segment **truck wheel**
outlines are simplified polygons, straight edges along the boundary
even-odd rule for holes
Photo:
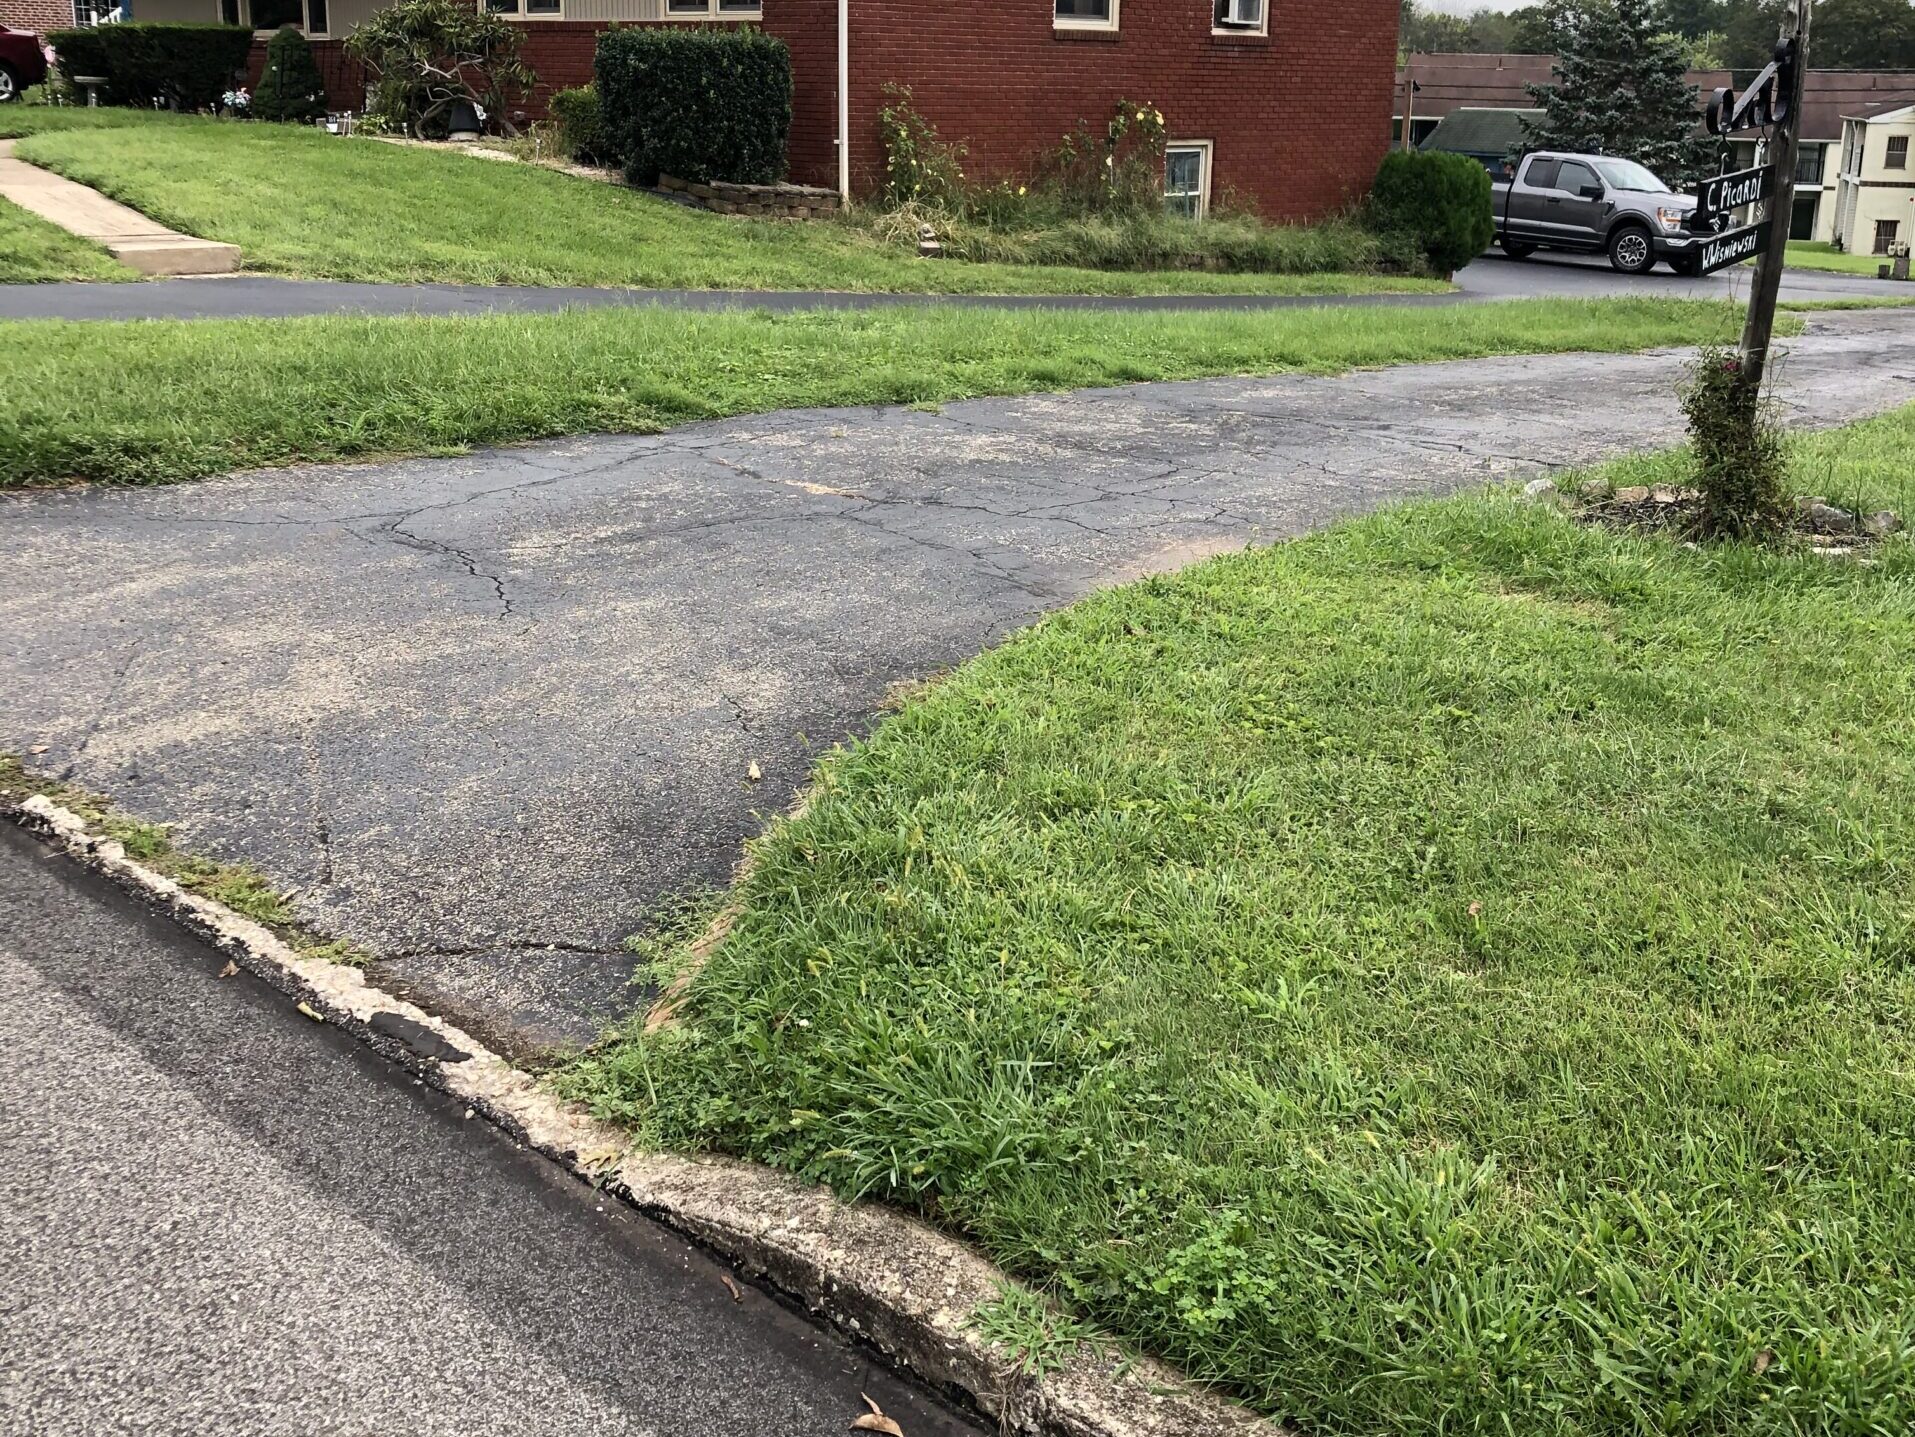
[[[1624,225],[1611,236],[1608,246],[1608,254],[1612,267],[1620,273],[1634,275],[1647,271],[1654,264],[1654,252],[1650,234],[1646,228],[1638,225]]]
[[[1513,239],[1505,238],[1500,241],[1500,248],[1509,258],[1517,260],[1525,259],[1534,253],[1536,248],[1535,244]]]

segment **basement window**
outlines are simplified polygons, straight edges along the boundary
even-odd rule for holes
[[[1212,147],[1211,141],[1170,142],[1165,148],[1165,208],[1167,213],[1195,220],[1203,218],[1208,209]]]
[[[1054,29],[1080,29],[1113,30],[1118,29],[1118,0],[1054,0]]]
[[[1267,35],[1267,8],[1265,0],[1216,0],[1213,11],[1212,34],[1227,35]]]

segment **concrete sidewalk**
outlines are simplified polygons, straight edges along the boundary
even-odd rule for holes
[[[10,562],[0,580],[0,745],[177,830],[185,848],[253,862],[289,888],[310,920],[384,955],[379,977],[507,1048],[588,1039],[632,998],[621,940],[686,891],[723,885],[746,837],[791,800],[819,749],[869,726],[893,683],[938,671],[1090,588],[1217,551],[1294,534],[1391,501],[1677,440],[1680,354],[1570,354],[1459,362],[1324,378],[1223,379],[951,404],[938,414],[897,408],[771,414],[687,427],[662,436],[582,438],[445,459],[257,473],[171,488],[17,493],[0,505]],[[1778,369],[1794,418],[1825,424],[1915,400],[1915,314],[1873,311],[1816,316]]]
[[[73,234],[106,248],[117,260],[144,274],[172,276],[224,274],[238,269],[240,251],[234,246],[180,234],[92,189],[13,157],[15,140],[0,140],[0,199],[8,200]]]

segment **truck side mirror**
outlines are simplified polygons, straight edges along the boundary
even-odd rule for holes
[[[1580,197],[1589,200],[1602,200],[1605,196],[1607,190],[1600,184],[1585,184],[1578,189]]]

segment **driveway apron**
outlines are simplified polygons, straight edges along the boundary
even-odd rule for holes
[[[638,998],[623,941],[675,903],[725,883],[747,838],[791,802],[819,751],[869,728],[895,684],[942,670],[1092,588],[1252,543],[1288,537],[1386,503],[1676,441],[1681,427],[1672,392],[1686,354],[1522,356],[1325,377],[1225,379],[909,408],[785,412],[699,425],[652,437],[592,437],[427,460],[259,472],[168,488],[17,493],[0,503],[9,561],[0,577],[0,745],[175,830],[183,848],[258,865],[321,927],[375,951],[384,981],[518,1051],[587,1041]],[[1915,320],[1890,310],[1818,316],[1781,365],[1780,389],[1793,421],[1829,424],[1915,400]]]

